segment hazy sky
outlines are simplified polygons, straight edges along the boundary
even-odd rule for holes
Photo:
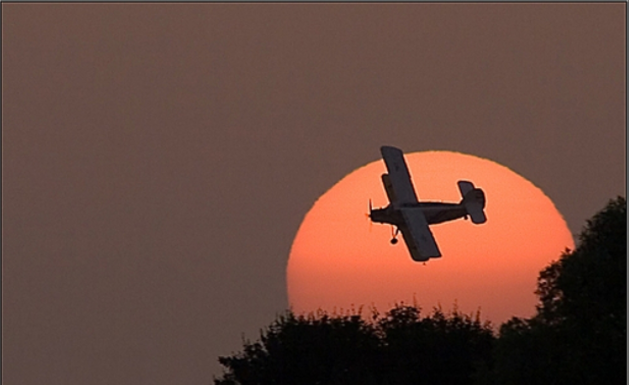
[[[216,358],[241,349],[242,336],[253,338],[287,307],[285,269],[291,243],[305,214],[321,194],[352,170],[378,158],[381,144],[397,145],[406,151],[453,150],[487,158],[509,167],[544,190],[565,217],[573,233],[611,198],[625,194],[626,168],[625,4],[2,4],[3,192],[3,378],[5,384],[205,384],[220,371]]]

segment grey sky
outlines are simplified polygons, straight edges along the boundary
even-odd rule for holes
[[[453,150],[484,157],[505,165],[542,188],[565,217],[573,233],[611,198],[625,194],[626,121],[625,3],[606,4],[3,4],[3,379],[5,384],[206,384],[219,370],[216,356],[240,349],[242,333],[251,338],[286,308],[285,267],[291,242],[304,215],[321,194],[353,169],[378,159],[381,144],[397,145],[406,151]]]

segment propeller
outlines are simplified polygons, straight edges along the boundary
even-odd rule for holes
[[[372,202],[370,198],[369,200],[369,211],[366,215],[365,213],[366,216],[369,220],[369,232],[371,233],[373,225],[373,221],[371,220],[372,206]]]

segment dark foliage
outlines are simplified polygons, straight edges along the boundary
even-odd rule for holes
[[[626,243],[626,200],[619,196],[588,221],[580,236],[578,247],[573,251],[565,251],[560,259],[547,267],[540,273],[537,293],[540,299],[536,316],[529,320],[513,319],[501,327],[500,336],[496,349],[496,362],[495,379],[498,383],[515,384],[547,383],[552,384],[626,384],[626,272],[627,266]]]
[[[391,310],[384,319],[380,320],[378,325],[383,334],[383,365],[387,384],[472,384],[478,368],[490,366],[492,347],[494,338],[489,324],[481,324],[478,316],[474,319],[455,310],[447,316],[437,308],[430,317],[420,318],[418,308],[400,306]]]
[[[437,308],[430,316],[421,317],[418,306],[397,305],[382,317],[375,312],[370,323],[358,314],[331,316],[324,313],[307,316],[296,316],[290,313],[280,317],[263,332],[258,342],[245,342],[243,351],[231,356],[218,358],[226,370],[222,378],[213,380],[216,385],[315,384],[379,384],[385,385],[428,384],[503,384],[507,385],[532,384],[626,384],[626,199],[618,197],[588,221],[580,236],[578,247],[574,251],[566,250],[559,259],[540,272],[536,294],[540,300],[536,315],[530,319],[513,318],[501,326],[498,340],[492,333],[490,325],[481,323],[479,318],[461,314],[455,310],[447,315]]]
[[[220,357],[219,362],[228,369],[222,380],[215,380],[215,384],[305,384],[378,384],[378,369],[380,342],[372,325],[367,323],[358,315],[332,316],[322,313],[316,316],[299,316],[289,313],[284,316],[280,316],[270,327],[261,333],[260,341],[255,343],[246,342],[243,352],[230,357]]]
[[[332,316],[322,313],[316,316],[296,316],[290,313],[277,319],[267,330],[263,331],[259,343],[245,343],[244,351],[230,357],[220,357],[219,362],[227,369],[222,379],[215,379],[216,385],[239,384],[431,384],[439,383],[456,384],[472,384],[477,365],[488,365],[486,361],[491,360],[492,343],[494,338],[489,325],[482,325],[479,320],[455,311],[447,316],[437,309],[432,316],[421,318],[418,307],[398,305],[381,318],[374,316],[373,322],[366,322],[360,315]]]

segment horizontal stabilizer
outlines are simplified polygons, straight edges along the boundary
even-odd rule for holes
[[[457,182],[457,184],[461,194],[461,197],[464,198],[466,194],[470,191],[474,189],[474,186],[472,182],[462,180]]]
[[[473,205],[466,206],[466,208],[471,218],[471,221],[475,224],[482,224],[486,222],[486,217],[481,207],[476,205],[471,204]]]
[[[487,219],[483,210],[485,206],[485,196],[483,190],[474,187],[473,183],[466,181],[459,181],[457,183],[463,199],[462,203],[463,203],[471,219],[474,224],[480,224],[485,223]]]

